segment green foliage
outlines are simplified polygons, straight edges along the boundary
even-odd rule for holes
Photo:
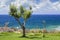
[[[30,10],[26,10],[22,16],[24,19],[25,20],[27,20],[31,15],[31,11]]]
[[[21,14],[18,10],[17,15],[16,17],[19,18],[21,17]]]
[[[21,13],[18,11],[16,6],[14,5],[10,5],[10,15],[14,17],[19,19],[21,17]]]
[[[30,16],[32,12],[31,11],[32,7],[30,5],[30,10],[25,9],[21,4],[20,9],[19,11],[15,5],[10,5],[10,15],[18,19],[21,17],[25,20],[27,20]]]
[[[10,14],[11,16],[15,16],[17,12],[17,9],[15,5],[10,5]]]
[[[32,7],[30,5],[30,10],[32,10]]]
[[[24,8],[21,4],[20,9],[21,14],[25,13],[24,12]]]

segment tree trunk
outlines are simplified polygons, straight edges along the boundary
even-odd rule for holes
[[[15,18],[17,20],[23,31],[23,33],[22,37],[26,37],[25,32],[25,20],[23,24],[20,23],[19,19]]]
[[[23,33],[22,37],[26,37],[25,32],[25,22],[21,25],[20,21],[18,21],[22,29]]]
[[[25,32],[25,27],[23,25],[22,31],[23,29],[23,33],[22,37],[26,37]]]
[[[22,26],[23,33],[22,37],[26,37],[25,32],[25,20]]]

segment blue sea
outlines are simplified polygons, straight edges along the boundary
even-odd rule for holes
[[[43,24],[42,21],[45,20],[46,29],[51,29],[58,28],[59,27],[60,29],[60,15],[33,15],[27,20],[25,28],[26,27],[28,29],[38,29],[38,28],[42,29],[43,28]],[[18,23],[14,18],[15,17],[12,17],[8,15],[0,15],[0,27],[3,27],[7,21],[8,23],[9,21],[9,25],[7,26],[12,27],[16,27],[14,28],[18,27],[20,28],[20,27]],[[21,21],[22,24],[23,19],[19,20]]]

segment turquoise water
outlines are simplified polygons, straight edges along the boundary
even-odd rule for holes
[[[27,30],[28,29],[39,28],[41,28],[42,30],[43,26],[42,21],[45,20],[46,24],[46,28],[49,29],[58,28],[56,27],[60,26],[60,15],[33,15],[27,20],[26,25]],[[7,26],[12,27],[19,27],[19,25],[16,20],[12,17],[8,15],[0,15],[0,26],[3,27],[6,22],[9,22],[9,25]],[[21,23],[22,23],[23,19],[21,19]]]

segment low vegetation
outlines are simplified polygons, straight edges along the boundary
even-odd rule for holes
[[[22,36],[21,38],[22,34],[23,33],[19,33],[9,32],[2,32],[4,33],[0,33],[0,40],[60,40],[60,33],[48,33],[44,34],[46,35],[43,39],[42,34],[43,33],[27,33],[27,35],[25,36],[28,36],[23,38]]]

